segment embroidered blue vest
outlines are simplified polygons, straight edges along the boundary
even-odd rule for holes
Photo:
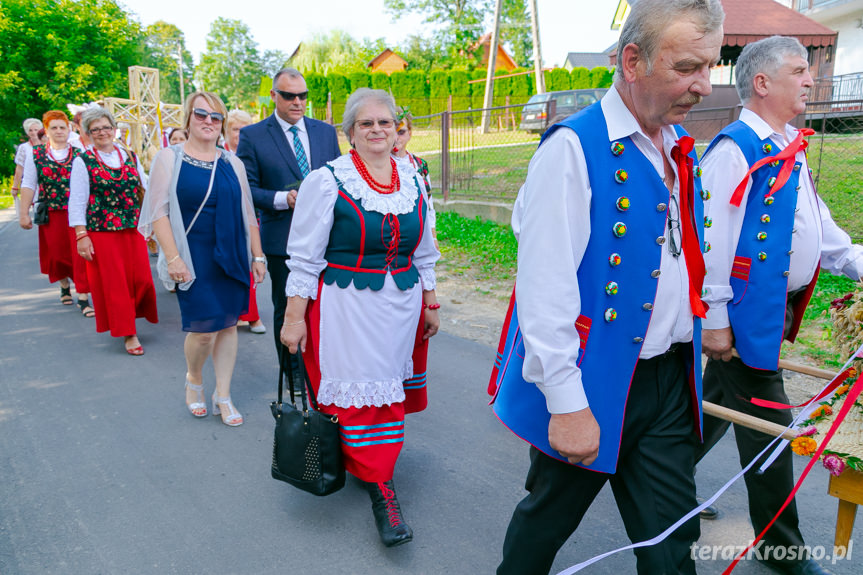
[[[633,374],[643,343],[655,301],[662,249],[668,249],[656,240],[665,236],[669,192],[653,166],[629,137],[611,143],[601,105],[597,103],[552,127],[545,135],[542,142],[555,130],[565,127],[576,131],[583,147],[592,194],[590,209],[591,235],[577,273],[581,302],[581,316],[573,319],[581,341],[577,360],[586,396],[601,433],[598,458],[586,469],[609,473],[616,472],[625,407]],[[489,388],[495,413],[510,430],[548,455],[566,461],[548,442],[549,414],[544,396],[537,386],[524,380],[522,374],[525,350],[517,320],[517,303],[513,294]],[[701,408],[700,319],[694,318],[693,356],[688,360],[696,427],[700,432]],[[699,237],[703,238],[703,203],[696,196],[693,202]],[[700,194],[700,180],[694,178],[694,195]],[[679,136],[686,135],[681,128],[675,127]],[[689,156],[698,164],[694,150]]]
[[[745,216],[732,267],[730,282],[734,298],[726,305],[735,341],[735,346],[744,364],[759,369],[777,371],[784,330],[786,303],[792,236],[799,186],[801,163],[797,161],[787,182],[769,198],[768,193],[781,167],[781,163],[764,165],[751,175],[752,183],[745,207]],[[723,137],[731,138],[743,154],[749,166],[766,157],[779,152],[769,138],[763,140],[744,122],[736,121],[725,128],[715,137],[705,153],[705,157]],[[818,275],[817,271],[808,289],[795,308],[795,322],[787,338],[793,342]]]
[[[334,207],[333,223],[325,256],[328,265],[323,274],[323,282],[329,285],[335,283],[343,289],[352,283],[358,289],[370,288],[375,291],[382,289],[387,272],[391,274],[398,288],[405,291],[419,282],[419,274],[412,262],[412,255],[418,246],[424,230],[427,209],[422,194],[418,193],[414,208],[410,213],[398,215],[388,214],[365,210],[360,202],[347,193],[342,182],[335,177],[339,190]],[[420,186],[413,180],[401,184]],[[326,165],[332,171],[332,165]]]

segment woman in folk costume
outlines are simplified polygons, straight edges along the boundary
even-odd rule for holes
[[[144,350],[137,336],[135,319],[141,317],[152,323],[158,322],[155,290],[150,269],[145,239],[137,231],[140,210],[137,191],[142,188],[142,169],[136,157],[113,143],[117,124],[109,111],[100,107],[91,107],[81,115],[81,129],[92,143],[92,148],[73,160],[69,204],[69,225],[74,227],[78,253],[86,260],[96,314],[96,332],[110,331],[113,337],[123,337],[126,353],[135,356],[144,355]]]
[[[428,224],[428,198],[419,175],[409,165],[395,162],[391,155],[396,135],[396,109],[393,97],[384,91],[360,88],[347,100],[342,129],[353,147],[351,152],[310,173],[300,187],[288,246],[290,274],[287,285],[288,304],[281,339],[292,353],[302,349],[312,387],[323,413],[338,415],[346,469],[365,483],[370,494],[377,530],[386,547],[411,541],[413,532],[403,519],[392,482],[395,464],[403,443],[405,414],[426,408],[426,368],[427,340],[439,330],[434,265],[439,257]]]
[[[49,222],[39,226],[39,252],[41,272],[48,275],[51,283],[60,281],[61,303],[70,306],[73,302],[70,290],[69,277],[74,281],[78,297],[77,303],[85,317],[93,317],[95,313],[89,302],[89,284],[86,271],[86,263],[76,252],[75,232],[68,225],[68,204],[72,161],[82,153],[79,149],[69,144],[69,121],[64,111],[52,110],[45,113],[42,120],[49,140],[48,144],[34,146],[32,152],[25,160],[22,182],[19,223],[23,229],[32,229],[29,209],[38,189],[36,201],[47,204]]]

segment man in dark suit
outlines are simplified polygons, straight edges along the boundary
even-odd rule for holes
[[[237,153],[245,166],[255,206],[261,213],[261,238],[272,283],[272,300],[274,307],[274,333],[277,352],[281,350],[280,334],[287,302],[285,290],[288,275],[286,246],[298,188],[309,171],[319,168],[340,155],[336,130],[329,124],[305,117],[308,89],[301,73],[291,68],[284,68],[274,76],[271,97],[275,105],[274,114],[259,122],[241,129]]]

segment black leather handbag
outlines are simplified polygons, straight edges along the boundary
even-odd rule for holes
[[[35,203],[33,223],[37,225],[44,225],[49,223],[49,214],[48,203],[43,201]]]
[[[342,488],[345,483],[345,471],[342,459],[341,443],[337,416],[326,415],[317,410],[318,405],[305,371],[301,356],[298,362],[300,375],[302,411],[296,406],[293,370],[288,370],[291,404],[283,403],[284,365],[280,360],[278,400],[271,403],[271,410],[276,422],[271,470],[272,477],[290,484],[304,491],[320,496],[331,494]],[[314,408],[309,408],[309,398]]]

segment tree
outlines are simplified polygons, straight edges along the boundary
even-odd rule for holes
[[[520,67],[531,67],[533,63],[533,45],[530,18],[527,9],[526,0],[503,0],[501,19],[501,41],[509,48],[513,58]]]
[[[183,93],[188,94],[193,91],[192,82],[194,71],[192,56],[185,46],[184,34],[176,25],[160,20],[149,26],[145,30],[146,53],[143,65],[159,69],[160,93],[161,100],[172,103],[181,102],[181,92],[179,88],[179,72],[178,59],[182,56],[183,83],[184,87]]]
[[[403,16],[413,13],[423,14],[425,23],[437,26],[434,37],[441,49],[448,53],[451,60],[459,61],[464,59],[463,53],[470,46],[476,42],[482,33],[484,16],[492,10],[490,0],[384,0],[385,10],[397,20]]]
[[[12,166],[12,146],[20,141],[22,120],[27,117],[39,117],[48,109],[64,109],[67,103],[83,103],[110,96],[128,97],[128,66],[142,64],[145,44],[140,25],[121,9],[115,0],[1,0],[0,5],[0,135],[1,150],[0,173],[10,173]]]
[[[266,50],[261,58],[261,64],[263,72],[266,76],[273,77],[280,69],[284,68],[290,56],[281,50]]]
[[[308,39],[303,40],[296,56],[290,61],[290,65],[303,72],[314,72],[324,74],[331,72],[338,72],[344,74],[367,71],[367,64],[387,47],[385,41],[381,38],[374,40],[366,39],[359,41],[343,30],[334,30],[326,34],[317,34]]]
[[[256,101],[260,79],[264,74],[258,48],[247,25],[239,20],[218,17],[211,25],[207,40],[207,50],[201,57],[201,61],[196,71],[196,78],[201,88],[218,93],[230,108],[251,107]]]

